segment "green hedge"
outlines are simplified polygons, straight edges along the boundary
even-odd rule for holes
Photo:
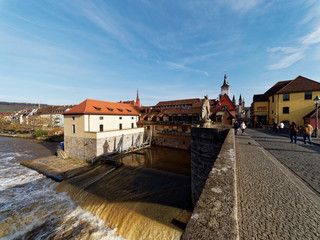
[[[38,137],[47,136],[48,134],[48,132],[44,130],[38,130],[35,132],[35,136]]]

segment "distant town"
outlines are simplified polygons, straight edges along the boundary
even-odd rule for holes
[[[144,127],[146,134],[153,131],[153,138],[155,142],[164,144],[163,137],[170,135],[170,138],[179,138],[183,137],[190,138],[191,128],[193,126],[199,125],[199,116],[203,99],[198,98],[173,100],[169,101],[160,101],[154,106],[141,106],[138,90],[136,100],[126,101],[122,101],[118,103],[90,100],[85,100],[85,104],[92,104],[92,112],[87,113],[86,110],[75,112],[79,105],[73,105],[53,106],[36,104],[18,103],[11,103],[1,102],[0,125],[0,131],[3,133],[12,133],[31,134],[36,137],[50,137],[59,135],[63,135],[65,124],[65,118],[71,114],[81,115],[92,114],[102,117],[108,115],[116,116],[131,115],[136,120],[128,125],[120,121],[116,124],[111,124],[105,121],[101,124],[97,123],[97,126],[90,129],[91,132],[100,132],[125,129],[139,127]],[[210,119],[214,125],[232,126],[235,120],[246,122],[247,126],[258,127],[283,122],[286,127],[293,121],[302,126],[306,120],[316,129],[316,109],[313,99],[320,94],[320,83],[316,81],[300,76],[292,80],[282,81],[277,82],[263,94],[257,94],[253,96],[253,102],[250,107],[245,106],[245,102],[240,93],[240,95],[237,102],[234,94],[231,100],[230,93],[230,86],[225,75],[222,83],[220,95],[214,98],[209,97],[210,107]],[[120,107],[124,111],[103,111],[104,109],[119,109]],[[132,106],[132,110],[130,113],[125,110]],[[120,104],[118,108],[113,107],[114,104]],[[13,111],[4,111],[9,109]],[[188,144],[185,148],[189,148]]]

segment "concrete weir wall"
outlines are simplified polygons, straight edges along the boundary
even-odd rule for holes
[[[192,130],[191,156],[192,180],[192,195],[193,201],[197,201],[193,213],[181,238],[183,240],[198,239],[196,240],[221,239],[237,239],[237,225],[235,185],[235,152],[234,133],[233,129],[227,130],[221,130],[206,128],[196,128]],[[219,148],[219,141],[224,143]],[[218,148],[222,150],[217,153]]]

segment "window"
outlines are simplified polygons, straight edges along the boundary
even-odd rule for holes
[[[120,121],[122,118],[123,117],[119,117]]]
[[[134,123],[131,123],[131,127],[134,128]]]
[[[134,117],[131,117],[131,119],[134,119]]]
[[[100,115],[99,120],[103,120],[103,116],[101,116]]]
[[[133,111],[129,109],[125,109],[129,112],[131,112]]]
[[[73,115],[72,118],[73,122],[75,119],[75,117]]]
[[[101,111],[101,108],[99,107],[95,107],[94,105],[94,107],[97,111]]]
[[[108,110],[112,112],[113,110],[114,109],[110,108],[107,107]]]
[[[103,124],[100,124],[100,132],[103,132]]]
[[[123,112],[123,109],[116,108],[119,110],[117,111]]]
[[[289,114],[289,107],[283,107],[283,114]]]
[[[285,93],[287,94],[283,94],[283,101],[289,101],[290,100],[290,96],[289,93]]]
[[[72,133],[75,133],[75,124],[72,124]]]
[[[309,100],[312,99],[312,92],[305,92],[305,100]]]
[[[147,126],[147,130],[150,130],[150,126]]]
[[[120,122],[119,126],[119,129],[122,130],[122,124]]]

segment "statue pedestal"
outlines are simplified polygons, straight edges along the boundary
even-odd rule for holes
[[[211,128],[212,124],[211,126],[211,120],[203,120],[205,121],[201,121],[200,127],[205,128]]]

